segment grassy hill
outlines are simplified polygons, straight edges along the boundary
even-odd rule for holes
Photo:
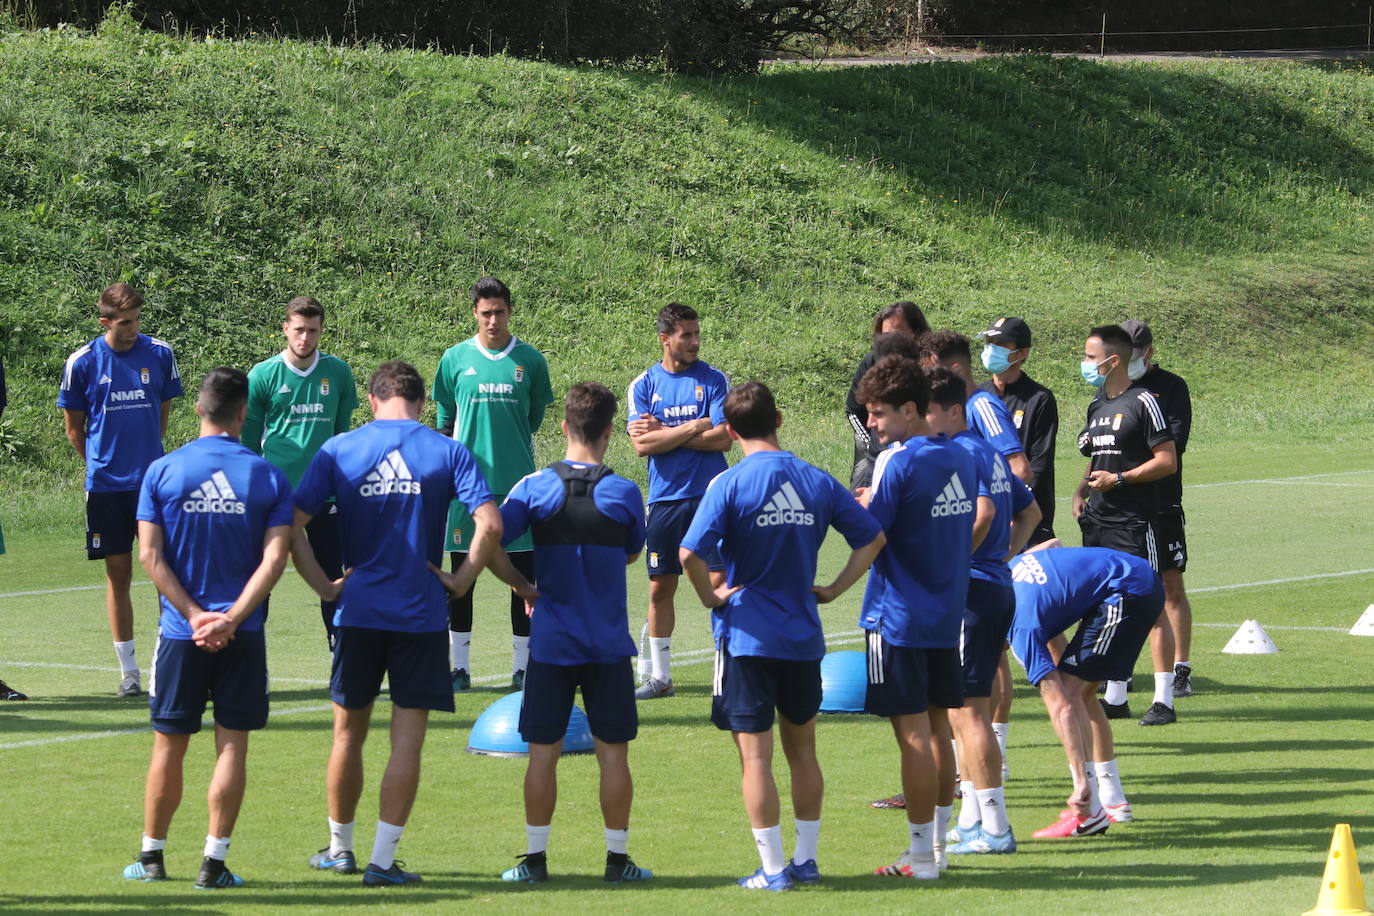
[[[279,349],[279,307],[294,294],[312,293],[330,308],[325,348],[351,361],[361,379],[383,358],[408,358],[429,375],[444,348],[472,332],[464,291],[482,273],[501,275],[517,293],[515,332],[548,353],[557,392],[587,377],[620,388],[658,356],[651,315],[668,300],[691,302],[704,313],[705,357],[739,380],[755,376],[773,384],[791,418],[789,444],[841,474],[848,466],[840,403],[875,309],[899,297],[920,301],[935,324],[974,333],[999,313],[1025,315],[1038,335],[1030,371],[1057,390],[1069,428],[1089,395],[1076,373],[1085,328],[1130,316],[1151,321],[1162,360],[1194,385],[1200,450],[1314,442],[1367,450],[1374,396],[1351,382],[1374,345],[1374,249],[1370,237],[1374,178],[1374,72],[1365,65],[1239,63],[1118,64],[1034,57],[830,71],[791,66],[729,81],[288,42],[189,40],[148,33],[115,16],[97,33],[0,29],[0,342],[12,390],[0,444],[4,475],[28,493],[6,513],[6,525],[45,524],[44,491],[77,496],[77,462],[62,438],[54,391],[65,355],[98,332],[92,302],[106,283],[125,278],[146,291],[145,329],[174,343],[188,380],[223,361],[245,367]],[[177,410],[171,440],[194,435],[189,408]],[[639,466],[620,444],[612,459],[626,470]]]

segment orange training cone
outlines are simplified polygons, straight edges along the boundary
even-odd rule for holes
[[[1316,906],[1302,916],[1374,916],[1366,907],[1362,881],[1356,856],[1350,825],[1340,823],[1335,829]]]

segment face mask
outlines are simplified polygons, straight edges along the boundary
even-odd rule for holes
[[[1086,359],[1081,362],[1080,366],[1081,374],[1085,382],[1096,388],[1100,388],[1105,384],[1106,376],[1097,371],[1101,363],[1096,363],[1091,360]]]
[[[1133,381],[1140,379],[1147,372],[1147,365],[1144,357],[1138,357],[1131,360],[1128,365],[1128,376]]]
[[[1006,348],[988,343],[983,349],[981,356],[983,365],[989,372],[996,373],[1004,372],[1013,366],[1008,357],[1012,351]]]

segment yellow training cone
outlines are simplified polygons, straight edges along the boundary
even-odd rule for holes
[[[1374,916],[1366,907],[1362,881],[1356,856],[1350,824],[1338,824],[1335,829],[1316,906],[1302,916]]]

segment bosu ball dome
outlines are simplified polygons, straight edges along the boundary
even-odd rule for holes
[[[528,757],[529,747],[520,734],[518,723],[523,697],[523,690],[505,696],[490,705],[478,718],[471,730],[467,751],[471,754],[502,757]],[[562,751],[563,755],[590,753],[595,749],[586,714],[575,704],[571,711]]]
[[[826,713],[863,713],[867,682],[867,661],[865,652],[857,650],[827,652],[821,663],[822,697],[820,711]]]

